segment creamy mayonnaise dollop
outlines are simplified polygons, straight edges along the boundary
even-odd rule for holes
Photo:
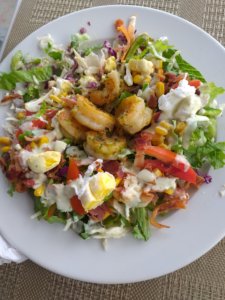
[[[186,121],[189,118],[195,115],[202,108],[207,104],[208,100],[208,96],[199,96],[195,94],[196,90],[195,87],[189,85],[187,80],[185,78],[179,82],[179,86],[175,89],[171,89],[170,92],[165,95],[163,95],[158,99],[159,108],[162,112],[159,119],[166,120],[170,120],[174,119],[182,121]]]

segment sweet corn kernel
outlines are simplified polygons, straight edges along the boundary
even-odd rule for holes
[[[159,125],[167,129],[172,129],[173,127],[173,125],[168,122],[163,120],[163,121],[160,122]]]
[[[116,61],[114,56],[110,56],[106,61],[105,66],[105,72],[110,73],[108,72],[112,72],[111,71],[116,69]]]
[[[158,98],[164,94],[165,90],[165,86],[163,82],[158,82],[156,83],[156,87],[155,91],[156,95]]]
[[[175,191],[171,188],[168,189],[164,191],[164,192],[169,195],[172,195],[174,192]]]
[[[157,145],[162,148],[169,149],[169,146],[164,143]]]
[[[164,70],[161,68],[159,68],[158,71],[158,75],[163,75],[164,74]]]
[[[55,102],[59,104],[63,104],[64,103],[59,97],[54,95],[50,95],[50,98]]]
[[[43,144],[48,143],[49,142],[49,138],[46,136],[42,136],[39,140],[39,144],[38,142],[39,146],[39,147]]]
[[[181,134],[182,134],[187,125],[186,124],[185,122],[179,122],[176,127],[175,130],[176,133]]]
[[[151,81],[151,77],[150,76],[146,76],[143,82],[145,84],[149,84]]]
[[[16,116],[17,118],[17,119],[21,120],[25,118],[26,115],[25,112],[21,111],[22,112],[18,112]]]
[[[41,197],[44,192],[45,187],[44,187],[43,183],[42,185],[35,189],[34,191],[34,195],[37,197]]]
[[[157,68],[164,70],[163,69],[163,61],[162,60],[158,60],[157,63]]]
[[[164,136],[156,134],[154,134],[152,138],[152,145],[156,146],[164,142]]]
[[[31,149],[33,149],[37,147],[37,145],[33,140],[30,144]]]
[[[154,174],[158,177],[164,176],[163,175],[163,174],[160,170],[156,168],[155,170],[154,168]]]
[[[10,145],[11,143],[11,141],[9,137],[7,137],[1,136],[0,139],[0,145]]]
[[[138,74],[134,76],[133,77],[133,82],[136,84],[142,84],[143,80],[143,76]]]
[[[8,152],[11,148],[10,146],[5,146],[1,148],[1,151],[4,153]]]
[[[155,131],[158,135],[166,136],[168,134],[168,130],[165,128],[159,125],[160,126],[156,126]]]

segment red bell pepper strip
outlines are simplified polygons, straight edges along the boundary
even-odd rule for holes
[[[185,158],[185,157],[175,153],[167,149],[162,148],[162,147],[147,145],[145,145],[143,151],[145,155],[148,155],[153,157],[163,162],[163,163],[170,164],[180,170],[187,172],[191,167],[189,163]]]
[[[78,214],[80,215],[84,215],[86,213],[81,203],[81,202],[77,196],[73,196],[70,200],[71,205],[73,210]]]
[[[76,180],[79,176],[80,172],[75,159],[74,158],[70,158],[69,161],[69,165],[67,173],[67,181],[74,180]]]
[[[195,171],[190,167],[186,170],[182,170],[172,165],[167,165],[162,162],[158,160],[152,160],[149,159],[145,160],[144,168],[152,170],[157,168],[158,169],[166,175],[171,175],[178,178],[194,184],[198,183],[197,182],[197,175]]]

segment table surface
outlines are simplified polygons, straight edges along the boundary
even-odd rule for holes
[[[225,300],[225,261],[224,257],[225,249],[225,239],[205,255],[192,264],[173,273],[159,278],[134,284],[114,285],[104,285],[88,283],[66,278],[48,271],[29,261],[19,264],[6,264],[0,267],[0,300],[29,299],[82,299],[86,300],[117,299],[139,299],[143,300],[147,299],[160,300],[206,299]],[[21,4],[15,19],[3,51],[3,57],[31,32],[50,21],[60,16],[76,10],[88,7],[107,4],[123,4],[140,5],[163,10],[180,16],[194,23],[212,35],[221,43],[225,46],[225,0],[219,0],[111,0],[88,0],[84,1],[80,0],[22,0]]]

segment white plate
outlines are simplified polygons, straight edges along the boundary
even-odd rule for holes
[[[147,242],[140,241],[129,237],[122,239],[109,241],[109,250],[104,252],[98,240],[83,240],[71,231],[63,232],[60,224],[51,225],[43,221],[31,220],[30,217],[33,213],[33,201],[26,193],[17,195],[13,198],[9,197],[7,193],[8,185],[3,176],[0,183],[1,192],[0,205],[0,231],[11,244],[36,263],[52,271],[72,278],[91,282],[104,283],[121,283],[134,282],[154,278],[176,270],[190,263],[205,253],[224,237],[225,231],[225,199],[219,197],[218,192],[225,181],[225,170],[220,170],[212,173],[213,183],[203,186],[191,199],[186,210],[181,210],[166,217],[164,223],[170,225],[171,229],[152,230],[152,238]],[[39,55],[36,38],[51,33],[57,43],[67,44],[72,33],[76,33],[81,27],[86,27],[93,40],[106,39],[114,36],[114,21],[118,18],[126,20],[133,15],[137,15],[137,33],[147,32],[155,38],[162,36],[167,36],[170,42],[182,51],[183,56],[206,76],[207,80],[212,81],[221,86],[225,86],[224,68],[225,64],[225,52],[223,47],[205,32],[185,20],[164,12],[146,8],[127,6],[107,6],[84,10],[67,15],[44,26],[33,33],[17,46],[1,64],[1,70],[8,71],[11,56],[16,50],[20,49],[33,55]],[[219,136],[222,140],[222,134],[225,123],[222,117],[219,122]],[[3,121],[5,115],[5,109],[1,109],[0,117]],[[87,26],[87,21],[91,21],[91,27]]]

